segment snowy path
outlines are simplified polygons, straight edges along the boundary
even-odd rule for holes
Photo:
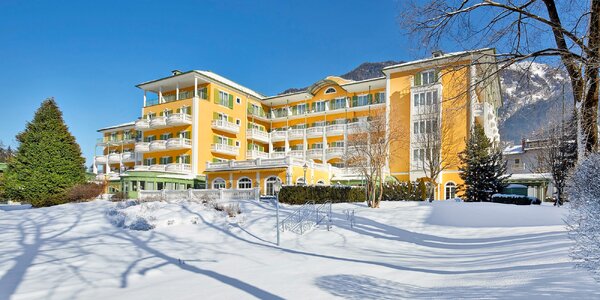
[[[377,299],[419,298],[432,299],[476,299],[517,298],[600,299],[600,287],[586,272],[575,269],[568,256],[571,241],[567,238],[562,220],[566,209],[547,206],[525,207],[485,203],[425,203],[407,202],[383,203],[381,209],[368,209],[362,204],[334,204],[334,228],[329,232],[322,228],[300,237],[287,233],[282,236],[282,248],[275,247],[274,210],[268,203],[243,203],[243,214],[230,221],[221,214],[197,204],[176,204],[154,203],[126,208],[127,213],[156,217],[157,229],[145,232],[120,229],[112,225],[104,212],[115,203],[97,201],[89,203],[65,205],[49,208],[20,211],[0,212],[0,299],[235,299],[256,298],[317,299],[326,298]],[[351,229],[342,211],[349,208],[355,209],[357,225]]]

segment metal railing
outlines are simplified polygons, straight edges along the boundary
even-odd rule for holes
[[[327,218],[327,229],[330,230],[332,212],[331,207],[331,202],[326,202],[317,206],[316,206],[314,201],[309,201],[294,211],[280,223],[281,232],[290,231],[301,235],[314,227],[320,224]]]

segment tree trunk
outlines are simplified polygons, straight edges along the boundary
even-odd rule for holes
[[[588,53],[588,60],[585,71],[586,84],[585,97],[582,101],[580,115],[582,122],[581,130],[583,134],[583,142],[585,146],[585,156],[590,153],[597,151],[598,143],[598,136],[597,119],[599,90],[599,86],[598,82],[599,78],[598,67],[600,67],[600,0],[592,0],[590,17],[588,46],[590,49],[590,53]]]

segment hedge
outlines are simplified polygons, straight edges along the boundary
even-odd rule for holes
[[[282,203],[297,205],[303,204],[309,201],[314,201],[318,204],[330,201],[334,203],[361,202],[366,201],[364,188],[360,188],[345,186],[283,186],[280,191],[279,196],[279,201]]]
[[[542,204],[540,200],[534,197],[525,196],[512,194],[496,194],[492,195],[492,202],[495,203],[509,204],[522,205],[531,205],[533,204],[538,205]]]
[[[406,200],[411,201],[422,201],[426,199],[426,187],[424,181],[414,182],[406,182],[393,181],[389,182],[386,182],[383,187],[383,194],[382,201],[402,201]]]

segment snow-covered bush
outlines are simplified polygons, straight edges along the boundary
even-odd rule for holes
[[[148,222],[148,220],[142,217],[138,216],[137,217],[127,228],[132,230],[141,231],[146,231],[150,230],[154,228],[154,226]]]
[[[520,205],[531,205],[533,204],[538,205],[542,204],[540,200],[534,197],[512,194],[493,194],[491,198],[491,201],[495,203],[511,204]]]
[[[600,187],[599,183],[600,175],[600,154],[592,154],[581,163],[575,170],[568,185],[567,192],[571,205],[570,214],[567,221],[570,231],[570,236],[575,242],[572,253],[573,258],[580,261],[577,265],[592,272],[597,280],[600,280],[600,256],[598,255],[600,247]]]
[[[225,207],[225,211],[229,217],[234,217],[241,213],[241,209],[239,203],[233,203],[226,206]]]

